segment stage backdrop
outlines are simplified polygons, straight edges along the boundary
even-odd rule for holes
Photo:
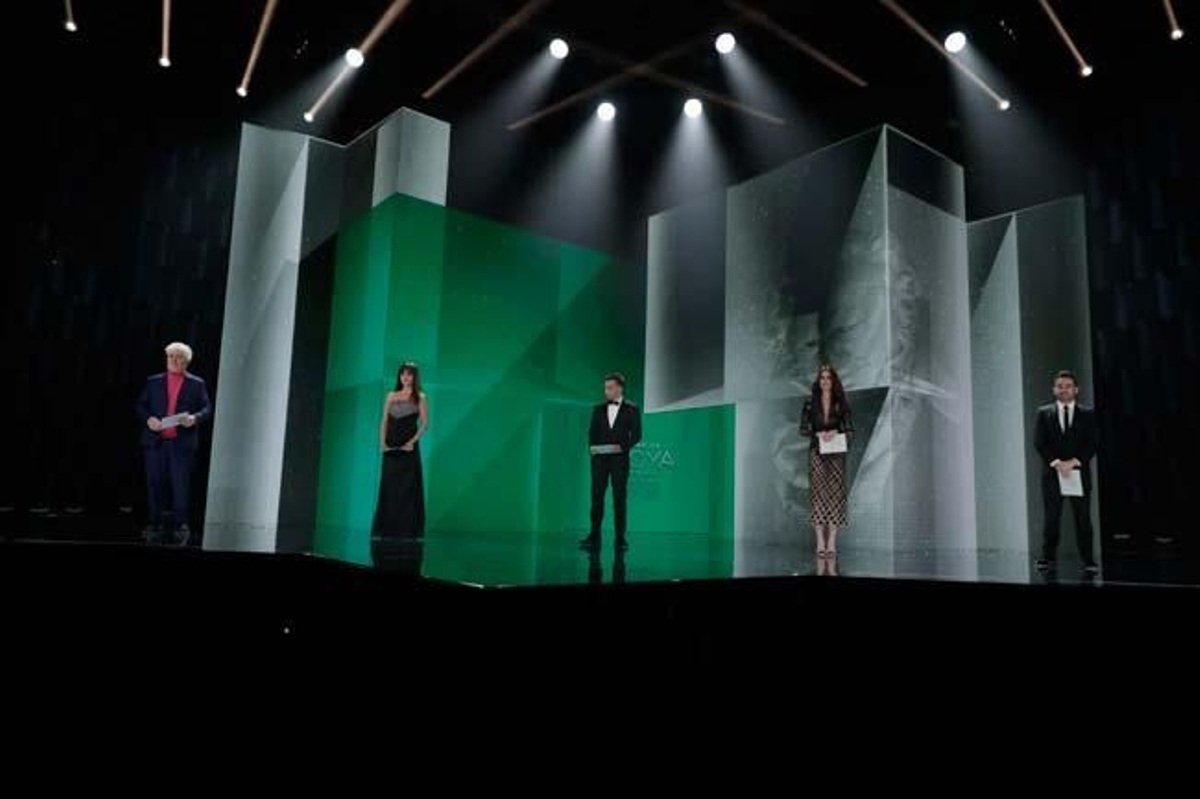
[[[614,369],[627,373],[630,398],[641,400],[643,309],[627,303],[630,268],[603,254],[397,194],[349,224],[301,263],[301,295],[309,298],[298,310],[288,438],[307,445],[288,448],[284,482],[316,470],[314,552],[358,562],[369,561],[369,535],[379,480],[378,428],[384,394],[393,387],[400,362],[417,361],[432,420],[422,443],[428,521],[424,573],[446,578],[486,579],[478,543],[525,552],[562,548],[587,529],[590,482],[586,434],[592,405],[602,399],[602,375]],[[731,557],[733,413],[729,408],[711,408],[648,416],[643,444],[633,455],[630,528],[639,534],[639,577],[679,574],[672,543],[684,534],[690,551],[726,570]],[[457,563],[462,542],[471,542],[474,563]],[[510,557],[503,573],[513,580]]]
[[[311,331],[296,329],[297,318],[317,312],[327,301],[322,276],[299,266],[349,222],[399,191],[440,204],[445,200],[450,138],[449,124],[403,108],[343,146],[298,133],[243,124],[240,142],[228,270],[203,546],[208,550],[305,551],[311,545],[312,499],[316,483],[310,471],[286,467],[307,456],[315,406],[294,386],[303,386],[311,370],[311,347],[304,349]]]
[[[775,574],[812,568],[806,443],[798,434],[798,411],[821,361],[833,361],[846,384],[857,430],[849,460],[850,522],[843,541],[850,573],[1003,578],[1027,571],[1036,513],[1030,510],[1023,424],[1052,365],[1068,362],[1088,378],[1087,313],[1072,313],[1071,336],[1052,341],[1044,326],[1087,294],[1078,201],[1051,204],[967,227],[962,167],[888,126],[863,133],[649,219],[647,265],[622,264],[603,254],[446,208],[438,171],[394,170],[393,148],[362,145],[304,161],[312,175],[290,195],[305,196],[288,217],[304,227],[267,228],[268,243],[282,236],[291,249],[266,257],[250,223],[245,275],[232,269],[229,295],[238,325],[225,324],[223,351],[256,355],[222,359],[243,387],[232,396],[224,378],[214,453],[236,468],[211,482],[206,546],[302,551],[364,563],[370,561],[370,532],[379,486],[378,428],[383,401],[403,360],[419,363],[432,423],[422,442],[428,524],[422,571],[429,576],[483,582],[575,582],[595,571],[571,546],[587,529],[589,496],[586,426],[608,370],[628,374],[627,394],[645,410],[643,444],[633,452],[629,513],[634,555],[612,567],[626,579]],[[425,119],[401,112],[391,133],[413,151],[441,152],[445,137]],[[280,168],[269,185],[293,185],[296,171]],[[313,179],[341,193],[306,192]],[[265,450],[273,458],[267,470],[252,467]],[[285,266],[284,280],[260,265]],[[269,302],[272,286],[287,302]],[[276,134],[261,149],[279,149]]]
[[[735,415],[735,575],[775,574],[811,568],[812,534],[809,524],[808,443],[798,433],[800,409],[822,361],[834,363],[845,384],[856,430],[848,462],[851,516],[841,544],[851,551],[841,563],[856,572],[974,577],[976,537],[969,310],[962,167],[890,127],[872,130],[801,157],[729,188],[650,218],[647,289],[646,392],[649,411],[733,407]]]

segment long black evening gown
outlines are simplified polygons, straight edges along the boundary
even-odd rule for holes
[[[409,400],[393,399],[388,406],[388,418],[385,442],[390,449],[384,451],[379,493],[372,531],[373,539],[410,539],[423,537],[425,524],[422,469],[419,444],[415,444],[411,452],[398,449],[416,433],[419,417],[419,405]]]

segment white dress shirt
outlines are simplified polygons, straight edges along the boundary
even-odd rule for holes
[[[616,418],[620,408],[621,401],[619,399],[616,404],[608,404],[607,409],[607,415],[610,429],[614,428]]]
[[[1056,401],[1060,429],[1064,434],[1067,429],[1067,425],[1068,417],[1073,424],[1076,409],[1074,401],[1067,403],[1063,403],[1060,401]],[[1058,458],[1050,463],[1051,468],[1056,468],[1060,462]]]
[[[1061,431],[1065,433],[1068,427],[1068,420],[1073,424],[1075,412],[1075,402],[1065,403],[1057,402],[1058,410],[1058,417]]]

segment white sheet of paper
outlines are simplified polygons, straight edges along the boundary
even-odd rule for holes
[[[1081,470],[1075,468],[1066,477],[1059,471],[1058,476],[1062,496],[1077,496],[1081,497],[1084,496]]]
[[[837,433],[828,441],[819,438],[819,454],[833,454],[846,453],[848,448],[847,443],[847,436],[843,433]]]
[[[163,430],[165,429],[177,427],[181,425],[183,421],[188,415],[187,413],[181,413],[159,419]]]

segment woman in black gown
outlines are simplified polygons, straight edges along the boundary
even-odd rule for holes
[[[415,363],[405,362],[399,369],[395,389],[386,395],[379,431],[380,443],[383,460],[379,493],[372,531],[373,541],[380,542],[419,539],[423,537],[425,521],[422,469],[418,442],[428,426],[428,412],[426,398],[420,387],[419,370]]]

